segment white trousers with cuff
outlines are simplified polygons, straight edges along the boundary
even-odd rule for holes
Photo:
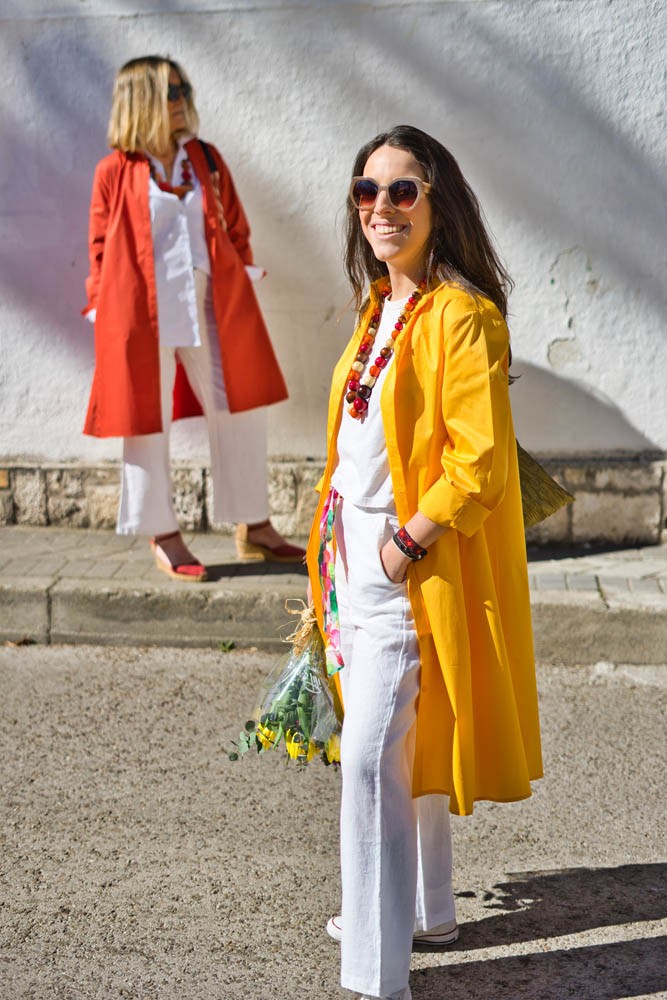
[[[452,864],[448,798],[442,794],[412,798],[416,711],[420,680],[419,648],[406,585],[392,583],[383,571],[379,551],[399,526],[395,511],[362,509],[341,500],[335,525],[337,548],[335,583],[339,609],[342,653],[345,665],[340,674],[345,711],[341,745],[342,785],[340,832],[342,903],[341,986],[374,997],[383,997],[408,986],[413,932],[430,929],[455,918],[455,906],[451,883]]]
[[[173,505],[169,455],[169,431],[172,417],[173,389],[177,357],[183,364],[190,384],[203,409],[209,436],[211,475],[213,486],[213,517],[216,522],[260,522],[268,517],[267,438],[266,407],[233,414],[229,412],[222,370],[210,280],[204,272],[195,270],[195,278],[201,347],[160,347],[160,369],[162,432],[124,438],[119,512],[116,531],[120,534],[162,535],[179,529]]]

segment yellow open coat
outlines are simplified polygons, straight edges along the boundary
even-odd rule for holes
[[[503,318],[491,302],[444,283],[419,301],[401,337],[380,396],[394,496],[400,524],[404,524],[418,509],[431,520],[451,528],[429,547],[428,556],[408,568],[408,591],[419,637],[421,665],[413,786],[414,796],[436,792],[449,794],[452,813],[471,814],[475,800],[514,801],[531,795],[529,780],[541,777],[542,769],[529,596],[517,454],[508,393],[509,334]],[[328,414],[328,458],[308,548],[308,566],[320,627],[321,595],[317,565],[320,515],[337,459],[336,444],[348,374],[383,282],[371,289],[371,303],[334,371]]]

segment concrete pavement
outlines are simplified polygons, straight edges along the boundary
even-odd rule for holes
[[[171,580],[156,569],[145,539],[118,536],[108,531],[13,526],[0,528],[0,639],[19,641],[26,637],[41,643],[95,643],[215,646],[220,642],[233,642],[238,646],[278,647],[280,636],[290,631],[290,617],[284,607],[286,598],[305,598],[305,570],[299,566],[264,563],[240,564],[236,559],[233,538],[212,534],[186,535],[197,556],[209,567],[209,581],[202,584],[186,584]],[[667,545],[597,552],[591,550],[531,551],[529,569],[537,657],[548,662],[572,663],[606,661],[636,663],[661,663],[667,654]]]
[[[261,680],[275,661],[275,653],[184,649],[39,645],[0,649],[0,998],[11,1000],[354,1000],[338,986],[339,948],[325,934],[326,919],[339,908],[338,849],[339,774],[315,762],[302,774],[276,754],[229,763],[224,751],[248,716]],[[411,985],[414,1000],[611,1000],[667,997],[667,853],[662,770],[667,666],[548,665],[537,670],[546,770],[531,799],[507,805],[479,802],[472,817],[453,817],[454,882],[461,933],[458,943],[441,954],[413,954]]]

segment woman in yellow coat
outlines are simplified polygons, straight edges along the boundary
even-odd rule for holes
[[[359,325],[334,372],[328,416],[328,458],[308,551],[309,577],[331,672],[336,674],[343,700],[341,838],[342,914],[329,920],[328,933],[342,943],[341,985],[369,997],[407,1000],[412,935],[422,947],[443,947],[458,937],[451,882],[449,813],[470,814],[475,800],[513,801],[530,796],[530,781],[542,774],[525,546],[516,448],[509,399],[509,336],[505,320],[509,280],[486,234],[478,203],[451,154],[434,139],[414,127],[400,126],[376,137],[358,152],[348,204],[346,268],[361,308]],[[362,289],[369,280],[370,294],[362,306]]]

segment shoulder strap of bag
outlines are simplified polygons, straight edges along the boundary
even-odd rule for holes
[[[199,143],[206,158],[210,173],[216,173],[218,169],[209,146],[207,143],[200,139],[199,138]]]
[[[217,205],[218,216],[220,224],[223,230],[227,229],[221,197],[220,188],[220,176],[218,167],[215,161],[210,148],[207,143],[200,139],[199,142],[206,159],[211,175],[219,182],[213,184],[215,197]]]

